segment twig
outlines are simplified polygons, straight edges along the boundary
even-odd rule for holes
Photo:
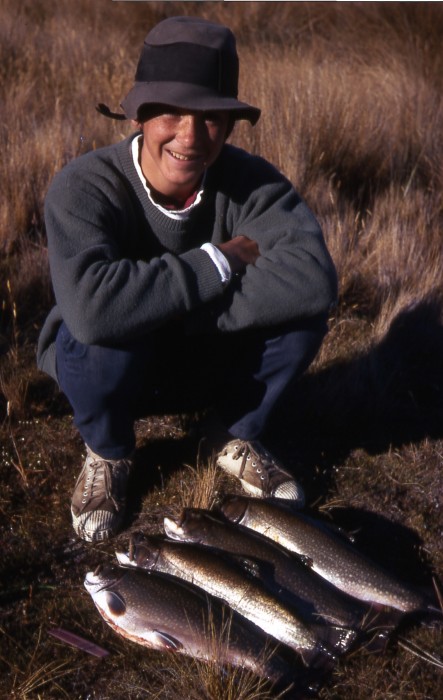
[[[402,637],[398,637],[398,645],[407,651],[421,659],[425,661],[438,667],[443,669],[443,659],[437,655],[423,649],[413,642]]]
[[[108,656],[109,652],[96,644],[80,636],[61,628],[54,628],[47,631],[50,635],[85,652],[100,658]]]

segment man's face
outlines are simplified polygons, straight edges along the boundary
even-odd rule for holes
[[[143,139],[141,162],[142,171],[152,187],[160,193],[172,200],[185,201],[196,189],[206,168],[210,166],[218,157],[227,136],[230,119],[229,113],[225,111],[204,112],[183,110],[165,107],[158,113],[141,124]]]

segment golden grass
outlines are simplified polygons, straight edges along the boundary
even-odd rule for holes
[[[34,648],[31,653],[20,647],[18,651],[17,660],[0,658],[8,668],[8,672],[12,680],[10,698],[16,700],[28,700],[32,698],[45,698],[45,687],[49,686],[57,692],[60,698],[70,697],[57,682],[78,670],[68,661],[40,661],[42,655],[40,647],[42,632],[42,626],[38,632]],[[5,636],[5,631],[0,627],[0,639]]]
[[[208,653],[211,661],[205,662],[190,658],[183,659],[172,653],[168,655],[167,669],[162,669],[156,675],[159,688],[154,696],[158,699],[167,697],[171,700],[179,700],[185,696],[193,700],[279,700],[284,698],[286,688],[279,691],[273,690],[273,684],[269,681],[258,676],[253,671],[241,666],[232,667],[225,664],[231,629],[231,618],[227,618],[222,625],[222,630],[218,632],[210,613],[207,623]],[[264,649],[262,653],[262,659],[257,659],[258,665],[268,663],[273,654],[272,643],[268,649]]]
[[[264,111],[256,128],[239,122],[230,140],[269,159],[292,180],[319,218],[339,274],[340,298],[330,320],[330,332],[311,370],[300,384],[299,403],[287,405],[269,431],[270,444],[304,482],[310,504],[318,504],[339,522],[346,514],[361,533],[370,514],[369,534],[376,539],[372,517],[385,518],[382,541],[389,547],[390,525],[415,536],[412,574],[419,578],[426,571],[442,576],[443,410],[442,247],[443,117],[443,11],[440,3],[286,3],[112,2],[108,0],[0,0],[0,176],[2,184],[0,203],[0,473],[0,531],[3,544],[2,639],[0,692],[6,697],[51,697],[132,698],[146,697],[271,698],[267,690],[247,685],[243,695],[234,684],[224,697],[226,675],[211,672],[206,665],[180,662],[163,676],[158,658],[128,648],[104,628],[80,590],[85,571],[113,554],[111,547],[84,548],[72,542],[68,502],[81,461],[82,445],[71,423],[69,406],[34,368],[35,341],[51,299],[43,214],[45,192],[54,173],[75,156],[126,136],[131,126],[101,117],[94,108],[101,101],[116,111],[130,86],[141,42],[149,27],[161,18],[172,14],[195,14],[226,22],[236,31],[242,66],[240,94]],[[211,507],[231,484],[208,463],[179,456],[186,429],[171,416],[165,421],[151,420],[141,425],[137,439],[149,466],[138,516],[132,525],[158,531],[160,513],[166,508]],[[343,662],[321,693],[323,700],[379,699],[424,700],[443,696],[442,673],[394,647],[383,657],[360,652]],[[114,651],[110,663],[81,662],[43,638],[48,618],[85,633]],[[415,641],[442,654],[440,631],[417,628]],[[396,539],[384,556],[396,558],[400,545]],[[23,645],[20,664],[13,651],[15,638]],[[55,589],[51,600],[42,593],[46,584]],[[171,453],[165,447],[169,440],[177,446]]]

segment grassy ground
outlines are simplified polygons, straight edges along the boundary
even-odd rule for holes
[[[253,691],[248,678],[224,677],[197,664],[165,658],[124,641],[103,624],[82,584],[86,571],[113,557],[114,545],[87,546],[74,538],[69,517],[70,496],[81,463],[83,446],[72,425],[69,405],[48,379],[36,371],[34,358],[37,333],[52,302],[46,255],[42,204],[51,175],[74,155],[123,137],[130,128],[97,115],[93,106],[102,100],[115,110],[129,87],[142,38],[156,20],[172,14],[195,14],[224,21],[236,31],[242,63],[241,95],[264,110],[256,129],[239,124],[232,141],[268,158],[285,172],[308,201],[321,222],[340,277],[340,301],[330,320],[330,332],[314,365],[300,383],[297,403],[283,406],[269,427],[266,442],[302,480],[311,508],[354,533],[359,545],[385,564],[420,585],[443,576],[443,476],[442,178],[442,62],[443,10],[440,3],[135,3],[77,0],[0,0],[0,172],[3,196],[0,202],[0,481],[0,696],[7,698],[159,698],[196,697],[221,700],[270,697],[263,688]],[[139,422],[137,467],[131,497],[135,517],[118,541],[125,545],[130,530],[159,531],[162,515],[188,505],[210,506],[235,485],[198,459],[189,416],[157,416]],[[394,642],[382,655],[360,650],[342,662],[320,694],[326,700],[432,700],[443,696],[443,672],[412,656]],[[105,646],[111,653],[102,661],[55,640],[47,630],[61,626]],[[413,626],[407,635],[425,648],[443,654],[442,631]]]

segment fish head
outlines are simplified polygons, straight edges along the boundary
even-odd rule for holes
[[[210,543],[217,546],[220,539],[223,544],[223,528],[229,526],[229,522],[210,511],[199,508],[184,508],[179,518],[175,519],[166,517],[163,522],[166,534],[172,539],[197,544],[206,544]]]
[[[232,495],[224,498],[221,508],[222,513],[232,522],[238,523],[242,523],[248,508],[248,501],[247,497]]]
[[[93,571],[87,573],[84,581],[84,585],[87,591],[92,595],[95,593],[107,588],[118,582],[124,573],[116,567],[104,567],[100,565]]]
[[[84,582],[85,588],[91,596],[96,606],[110,618],[118,617],[125,613],[126,607],[125,601],[120,594],[110,589],[119,582],[125,573],[115,567],[111,567],[104,569],[99,568],[92,572],[87,572]]]
[[[173,540],[178,540],[184,542],[202,543],[203,537],[202,528],[204,527],[205,515],[204,511],[201,511],[196,508],[184,508],[178,518],[174,518],[164,517],[163,524],[166,535]]]
[[[171,587],[171,578],[133,568],[125,569],[111,567],[103,572],[89,572],[85,579],[85,586],[92,598],[95,605],[105,622],[118,633],[127,639],[145,646],[162,650],[180,651],[183,646],[179,638],[183,633],[184,621],[188,621],[186,605],[183,605],[183,620],[174,628],[175,618],[170,611],[171,599],[175,592]],[[178,595],[184,590],[179,584]],[[177,612],[177,605],[173,611]],[[167,590],[165,595],[164,586]]]
[[[116,556],[120,566],[127,567],[136,567],[148,570],[155,569],[161,549],[161,543],[159,538],[151,537],[146,537],[142,540],[136,541],[131,541],[129,549],[126,553],[120,552],[116,552]]]

